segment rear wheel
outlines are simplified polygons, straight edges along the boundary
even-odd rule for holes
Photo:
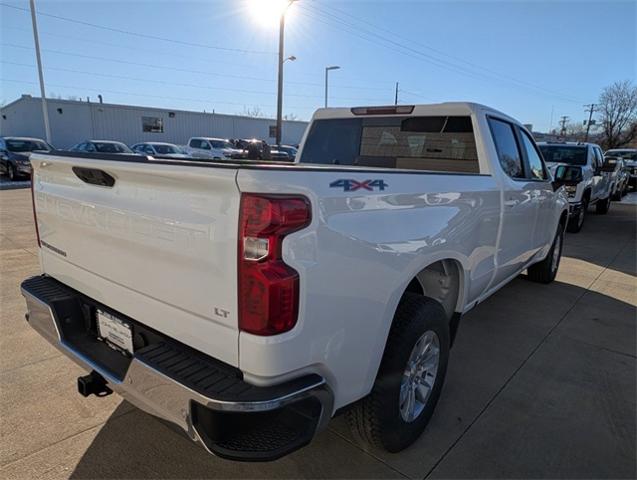
[[[609,209],[610,209],[611,199],[610,194],[606,199],[602,200],[599,200],[596,204],[596,213],[599,214],[603,214],[601,215],[608,213]]]
[[[449,353],[449,323],[442,305],[435,300],[408,292],[402,298],[395,315],[377,377],[370,394],[355,405],[348,413],[348,420],[354,436],[363,443],[382,448],[390,452],[398,452],[412,444],[421,434],[430,420],[440,395],[446,372]]]
[[[551,283],[555,278],[558,271],[562,253],[563,245],[563,239],[564,235],[562,225],[560,224],[552,245],[550,250],[545,259],[535,264],[528,268],[528,278],[534,282],[543,283]]]

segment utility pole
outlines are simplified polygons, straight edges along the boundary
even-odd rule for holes
[[[565,115],[563,116],[561,116],[559,123],[561,127],[560,134],[560,136],[565,136],[566,132],[566,125],[570,117]]]
[[[597,110],[597,105],[595,104],[587,104],[589,105],[584,105],[584,106],[587,110],[589,114],[589,118],[588,118],[586,131],[585,138],[585,142],[587,142],[589,137],[589,134],[592,118],[593,113]]]
[[[44,81],[42,64],[40,50],[39,39],[37,25],[36,13],[34,0],[30,0],[30,8],[32,23],[38,71],[41,94],[41,99],[46,141],[51,144],[51,137],[47,105],[46,98]]]
[[[399,82],[396,82],[395,87],[395,105],[399,104],[398,103],[398,98],[399,86]]]
[[[285,10],[281,15],[280,19],[279,40],[278,65],[278,81],[277,104],[276,134],[276,145],[281,145],[282,125],[283,79],[284,49],[284,39],[285,17]]]

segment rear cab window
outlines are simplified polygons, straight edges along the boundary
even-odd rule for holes
[[[475,137],[471,116],[405,116],[329,119],[314,120],[301,154],[300,163],[359,166],[455,173],[480,174]]]
[[[500,164],[505,173],[510,177],[514,179],[525,179],[522,157],[515,134],[514,125],[506,121],[494,118],[489,118],[488,120]]]

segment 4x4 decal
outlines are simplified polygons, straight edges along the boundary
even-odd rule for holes
[[[330,183],[330,188],[342,188],[344,192],[349,192],[356,191],[362,189],[369,191],[373,191],[376,189],[383,191],[388,185],[384,180],[380,179],[359,181],[351,179],[340,179]]]

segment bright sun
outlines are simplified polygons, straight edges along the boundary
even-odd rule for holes
[[[286,12],[286,10],[291,2],[288,0],[247,0],[247,7],[254,20],[265,27],[271,27],[278,26],[281,15],[285,12],[286,13],[286,21],[294,10],[292,7]]]

